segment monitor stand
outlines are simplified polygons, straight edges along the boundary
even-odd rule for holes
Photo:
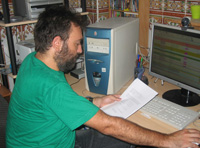
[[[196,94],[185,89],[176,89],[174,90],[170,90],[164,93],[162,97],[165,99],[180,105],[183,106],[187,107],[188,106],[194,106],[199,104],[200,102],[200,97]]]

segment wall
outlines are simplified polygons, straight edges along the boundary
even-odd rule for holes
[[[200,4],[200,0],[163,0],[150,0],[150,22],[154,22],[158,23],[171,25],[174,26],[181,26],[180,21],[182,18],[186,16],[191,18],[191,5],[193,5]]]
[[[151,23],[157,23],[180,27],[181,26],[181,21],[183,17],[187,17],[191,19],[192,15],[191,14],[191,6],[194,5],[200,5],[200,0],[150,0],[150,5],[149,9],[150,13],[149,18],[150,25],[149,26],[149,34],[148,32],[145,34],[149,36],[149,40],[148,47],[150,47],[151,35],[150,37],[151,31]]]

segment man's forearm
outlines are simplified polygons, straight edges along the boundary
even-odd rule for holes
[[[106,132],[108,132],[107,134],[130,143],[132,143],[140,145],[144,145],[160,147],[167,146],[167,143],[163,143],[166,141],[167,135],[146,129],[138,125],[126,120],[120,118],[112,117],[113,118],[109,121],[114,122],[110,125],[113,126]]]
[[[148,145],[160,147],[167,146],[167,143],[164,142],[167,140],[164,140],[168,137],[167,135],[156,132],[146,129],[143,128],[133,123],[123,119],[115,117],[112,117],[105,114],[101,111],[99,111],[93,118],[86,123],[86,125],[90,126],[95,129],[104,134],[109,135],[127,142],[130,143],[141,145]],[[101,118],[101,121],[97,119],[95,119],[96,117],[99,118]],[[91,123],[92,121],[92,125]]]

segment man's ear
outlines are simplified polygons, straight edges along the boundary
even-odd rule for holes
[[[56,52],[60,52],[62,48],[63,42],[63,41],[60,36],[56,36],[53,40],[52,42],[52,46],[55,50]]]

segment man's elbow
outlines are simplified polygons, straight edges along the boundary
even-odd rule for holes
[[[117,135],[119,129],[121,128],[119,128],[120,124],[119,123],[122,119],[123,121],[123,119],[116,117],[112,117],[110,115],[106,121],[104,121],[103,125],[102,125],[100,130],[99,131],[104,134],[107,135],[112,136],[116,136],[116,133]]]
[[[113,135],[113,133],[115,133],[118,128],[117,127],[118,124],[117,123],[119,119],[117,117],[113,117],[106,114],[100,110],[99,110],[95,116],[85,123],[88,126],[97,130],[103,134],[108,135]]]

